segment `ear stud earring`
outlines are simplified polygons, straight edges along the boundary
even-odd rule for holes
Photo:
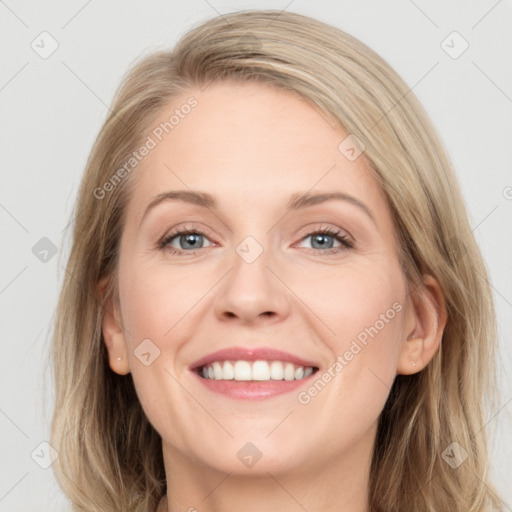
[[[412,359],[412,363],[415,367],[416,366],[416,362],[413,360]]]
[[[122,360],[122,357],[117,357],[117,360],[120,361]]]

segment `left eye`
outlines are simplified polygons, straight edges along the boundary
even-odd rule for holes
[[[346,250],[354,248],[353,242],[338,229],[328,228],[322,228],[308,234],[301,240],[307,240],[309,237],[312,241],[312,247],[307,249],[311,251],[334,255]],[[334,242],[338,242],[338,246],[333,246]]]
[[[179,251],[181,250],[202,248],[204,245],[203,239],[207,239],[205,235],[199,232],[195,231],[183,231],[175,234],[172,234],[164,238],[161,243],[161,248],[167,247]],[[172,245],[176,242],[178,242],[178,247]]]
[[[306,235],[302,240],[312,239],[311,240],[312,249],[327,249],[336,248],[332,245],[336,242],[338,242],[338,248],[340,245],[344,245],[345,237],[338,237],[336,233],[326,232],[319,232]]]

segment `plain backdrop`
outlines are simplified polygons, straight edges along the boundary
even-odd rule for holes
[[[251,8],[275,8],[306,14],[332,24],[360,39],[384,57],[402,76],[426,108],[440,134],[456,168],[475,235],[487,262],[496,305],[500,332],[500,409],[486,419],[485,428],[491,440],[491,476],[512,511],[512,387],[511,383],[512,311],[512,169],[512,4],[511,0],[451,1],[404,0],[252,1],[195,0],[187,1],[130,1],[66,0],[35,3],[8,0],[0,1],[0,43],[3,50],[0,66],[1,154],[0,221],[1,225],[0,304],[2,343],[0,363],[0,511],[14,512],[67,510],[67,501],[57,485],[50,465],[52,451],[47,444],[53,404],[53,392],[48,365],[48,351],[54,313],[69,248],[68,224],[86,159],[122,75],[137,58],[154,50],[171,47],[194,23],[232,11]]]

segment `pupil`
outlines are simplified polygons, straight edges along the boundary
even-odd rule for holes
[[[198,237],[202,235],[194,234],[186,234],[185,237],[186,242],[191,244],[193,247],[196,243],[198,244],[194,246],[199,246],[201,245],[197,243],[197,236]]]
[[[320,247],[326,247],[328,244],[330,249],[332,245],[332,243],[330,244],[325,240],[329,238],[333,238],[329,235],[323,234],[319,234],[315,236],[313,240],[313,246],[318,242],[320,243]]]

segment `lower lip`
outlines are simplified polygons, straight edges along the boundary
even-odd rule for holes
[[[264,399],[269,398],[293,391],[299,388],[311,378],[316,372],[303,379],[290,381],[281,380],[277,381],[248,381],[220,380],[206,379],[200,376],[197,372],[192,371],[198,380],[209,390],[226,396],[233,399],[244,400]]]

